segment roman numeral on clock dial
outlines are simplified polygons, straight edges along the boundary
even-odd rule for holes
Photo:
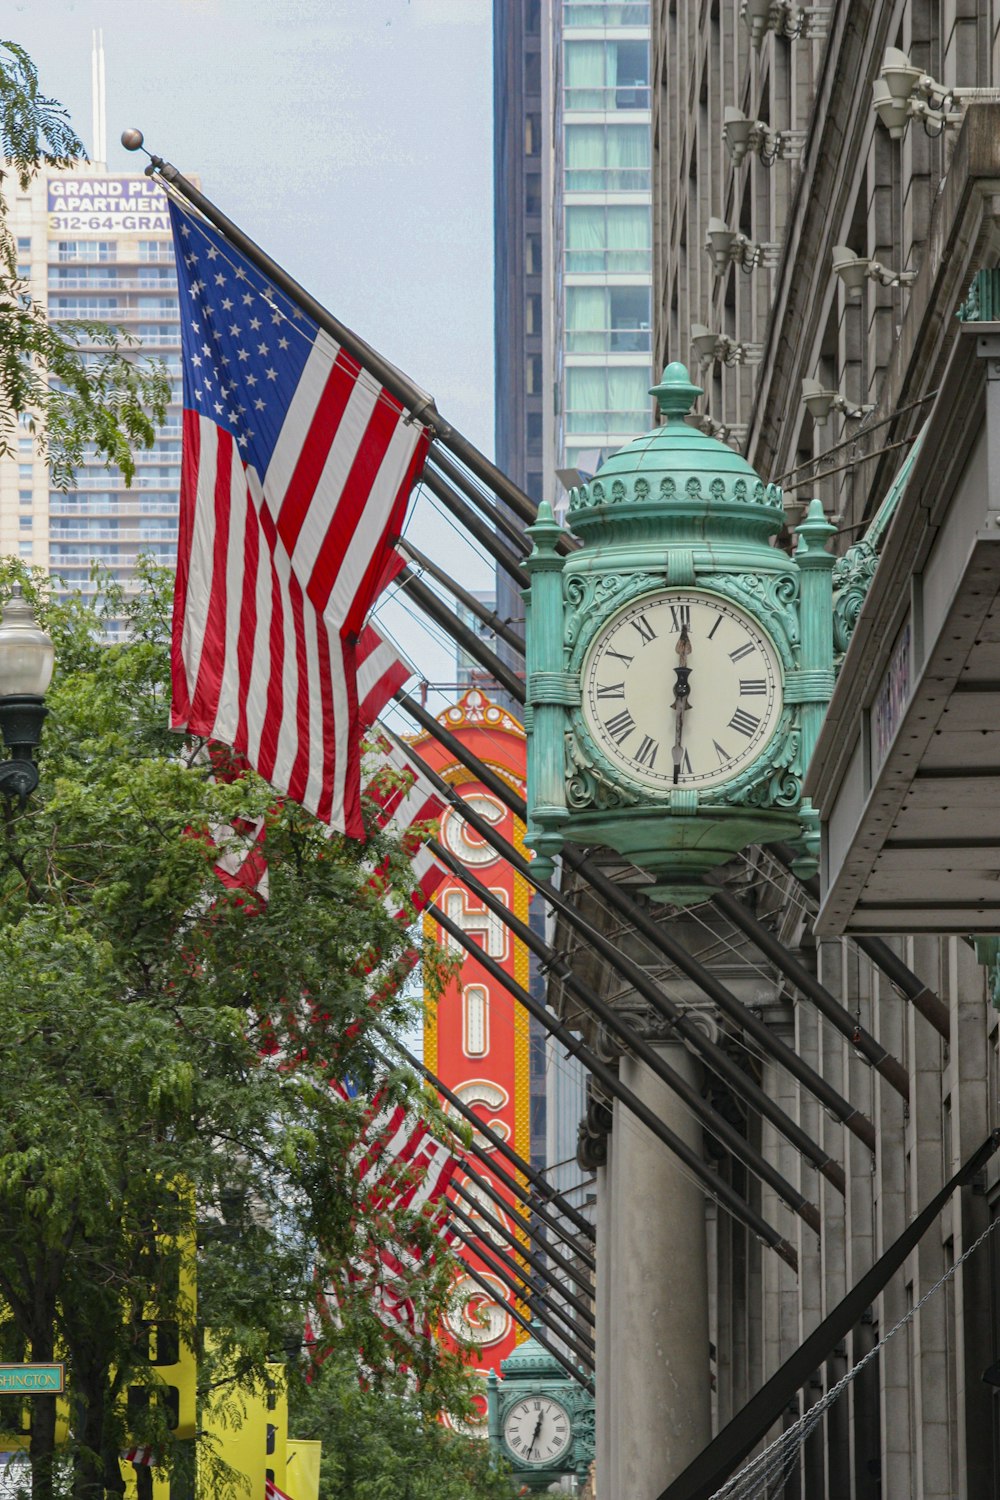
[[[614,780],[669,797],[680,787],[709,791],[739,777],[760,757],[783,720],[782,658],[764,623],[752,611],[708,588],[667,586],[640,595],[594,626],[579,664],[581,696],[578,724],[593,746],[599,776],[603,765]]]
[[[620,745],[635,729],[635,722],[628,710],[622,710],[605,723],[605,728],[613,740]]]

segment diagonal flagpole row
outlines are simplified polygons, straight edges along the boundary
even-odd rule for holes
[[[770,1098],[682,1008],[674,1004],[637,964],[633,963],[605,938],[553,886],[532,876],[530,863],[475,812],[447,782],[428,771],[429,778],[445,800],[459,809],[467,820],[503,858],[509,858],[519,870],[574,927],[584,941],[596,950],[624,979],[638,990],[714,1072],[725,1078],[737,1095],[771,1122],[840,1192],[846,1191],[843,1168]],[[525,818],[525,802],[429,713],[401,692],[395,700],[430,735],[438,739],[464,766],[520,818]],[[858,1113],[777,1038],[722,986],[718,988],[729,1003],[734,1020],[753,1030],[762,1047],[801,1078],[823,1102],[838,1103],[842,1114]],[[611,881],[595,870],[594,883],[601,879],[600,891],[610,906],[635,923],[649,920],[637,905]],[[567,860],[580,853],[566,849]],[[660,931],[650,921],[653,933]]]
[[[580,1290],[589,1296],[592,1291],[592,1285],[570,1261],[555,1250],[554,1245],[544,1238],[539,1238],[531,1232],[532,1227],[518,1214],[515,1219],[523,1233],[542,1250],[546,1257],[562,1270]],[[453,1180],[450,1187],[470,1205],[488,1227],[502,1236],[520,1251],[521,1243],[514,1232],[504,1224],[478,1199],[460,1184]],[[505,1215],[510,1212],[511,1205],[504,1202],[499,1194],[490,1192],[483,1179],[469,1172],[463,1162],[462,1169],[474,1186],[491,1197]],[[545,1274],[554,1277],[551,1265]]]
[[[874,1125],[754,1014],[675,939],[670,937],[638,902],[611,879],[577,847],[565,845],[562,858],[654,949],[699,986],[738,1027],[754,1038],[763,1051],[780,1064],[871,1149],[875,1150]],[[499,849],[496,831],[486,824],[485,840],[512,862],[619,975],[640,991],[655,1009],[719,1072],[741,1097],[755,1106],[843,1194],[846,1184],[842,1166],[779,1108],[723,1051],[705,1037],[704,1031],[653,982],[646,971],[629,959],[584,918],[560,890],[532,875],[530,863],[505,841]],[[523,822],[526,816],[526,803],[424,708],[400,690],[394,700],[419,726],[443,745]],[[452,806],[460,804],[463,815],[480,832],[482,821],[451,787],[439,779],[435,783]]]

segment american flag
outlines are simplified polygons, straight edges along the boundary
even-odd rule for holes
[[[364,1191],[365,1219],[377,1214],[390,1221],[402,1213],[420,1216],[435,1236],[446,1243],[452,1243],[446,1193],[459,1161],[410,1110],[378,1093],[367,1107],[362,1127],[351,1154],[351,1164]],[[387,1337],[401,1368],[433,1334],[418,1306],[417,1288],[425,1266],[434,1256],[412,1237],[394,1230],[386,1240],[377,1244],[366,1230],[359,1235],[355,1253],[346,1265],[338,1266],[318,1295],[317,1306],[322,1323],[336,1329],[342,1325],[340,1307],[349,1288],[365,1297]],[[331,1085],[344,1101],[356,1097],[357,1089],[349,1078]],[[324,1357],[323,1340],[318,1339],[320,1361]]]
[[[410,897],[414,911],[418,912],[427,906],[446,873],[426,847],[426,825],[440,819],[446,805],[419,766],[396,742],[379,732],[374,743],[384,762],[366,788],[366,796],[377,805],[376,823],[401,839],[416,879]],[[373,874],[372,884],[386,883],[388,871],[384,862]],[[413,913],[400,908],[395,914],[399,920],[409,922]]]
[[[374,723],[384,706],[413,674],[374,627],[367,624],[360,636],[357,647],[357,679],[360,727],[364,730]]]
[[[172,727],[221,740],[243,753],[261,775],[324,821],[355,836],[361,836],[359,735],[355,645],[373,600],[399,567],[391,543],[400,529],[408,495],[424,461],[429,435],[389,393],[208,223],[170,202],[178,271],[184,372],[184,433],[173,649]]]

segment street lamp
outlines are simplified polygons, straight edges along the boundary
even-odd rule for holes
[[[38,772],[33,753],[41,738],[42,725],[47,712],[43,698],[51,680],[54,664],[54,648],[50,637],[37,623],[31,606],[23,596],[20,585],[16,583],[0,617],[0,731],[12,759],[0,762],[0,796],[6,799],[17,797],[22,803],[38,784]]]

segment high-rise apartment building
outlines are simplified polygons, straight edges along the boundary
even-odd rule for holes
[[[591,474],[605,457],[650,425],[651,152],[649,66],[649,5],[641,0],[551,0],[546,10],[552,41],[549,69],[545,81],[545,118],[551,141],[551,201],[547,206],[547,288],[551,310],[551,337],[546,350],[547,388],[551,393],[553,419],[545,474],[551,500],[554,469],[571,469]]]
[[[70,170],[43,169],[24,193],[15,183],[8,193],[9,223],[17,248],[18,270],[51,320],[82,320],[115,327],[141,343],[141,352],[164,361],[172,380],[172,403],[153,450],[136,454],[137,470],[132,486],[95,456],[87,457],[69,491],[56,489],[25,425],[19,435],[17,458],[0,462],[0,548],[50,571],[70,589],[92,594],[91,564],[102,563],[114,579],[127,585],[134,577],[140,553],[171,566],[175,562],[181,455],[180,322],[170,228],[162,188],[144,175],[111,173],[100,163],[83,163]],[[101,345],[96,341],[86,357],[100,359]]]

